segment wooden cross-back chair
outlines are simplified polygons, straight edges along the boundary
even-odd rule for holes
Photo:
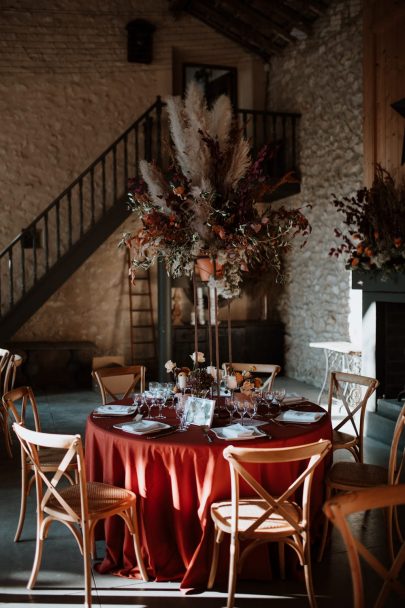
[[[354,608],[365,608],[364,588],[360,561],[359,556],[363,558],[377,575],[383,580],[383,584],[374,606],[376,608],[384,606],[391,589],[404,599],[402,605],[405,605],[405,586],[397,579],[405,562],[405,541],[401,546],[389,570],[384,566],[353,534],[347,519],[351,514],[378,508],[387,508],[392,509],[400,505],[405,505],[405,484],[372,488],[338,495],[325,502],[324,507],[325,514],[341,533],[347,550],[353,585]]]
[[[354,457],[356,461],[363,462],[363,441],[365,414],[368,400],[380,383],[374,378],[343,372],[332,371],[330,375],[330,380],[328,400],[328,412],[332,419],[332,409],[336,400],[340,401],[343,412],[343,417],[333,429],[333,438],[332,440],[333,450],[344,449],[348,450]],[[350,428],[354,434],[348,433],[342,430],[346,424],[350,424]]]
[[[102,395],[103,405],[112,400],[118,400],[127,398],[136,390],[142,393],[145,389],[145,379],[146,367],[141,365],[132,365],[134,366],[102,368],[95,370],[91,373],[98,383]]]
[[[405,404],[404,404],[397,419],[390,450],[388,469],[379,465],[348,461],[340,461],[333,464],[326,478],[326,499],[330,498],[333,493],[366,489],[378,486],[399,484],[402,476],[405,472],[405,446],[400,459],[399,443],[405,432]],[[387,539],[391,560],[394,555],[394,546],[393,531],[394,527],[400,542],[404,540],[398,519],[396,510],[387,509]],[[325,518],[323,533],[318,556],[318,562],[322,559],[326,544],[328,533],[328,519]]]
[[[94,536],[94,528],[98,521],[117,515],[123,519],[133,538],[135,555],[143,580],[148,581],[146,569],[142,560],[136,512],[136,496],[132,491],[108,484],[86,481],[85,466],[82,443],[80,435],[47,434],[28,429],[20,424],[14,423],[13,428],[28,459],[32,461],[35,472],[37,500],[37,527],[36,548],[32,572],[27,586],[30,590],[35,585],[41,564],[43,545],[52,522],[57,521],[66,525],[73,535],[83,556],[85,587],[85,606],[90,607],[92,603],[91,592],[91,554]],[[38,451],[39,447],[58,450],[60,454],[60,461],[51,480],[47,477],[47,471],[43,468]],[[67,486],[60,483],[70,466],[77,467],[77,484]]]
[[[223,363],[223,368],[226,374],[231,367],[232,370],[237,372],[250,371],[253,378],[256,374],[263,375],[265,374],[268,375],[261,388],[261,389],[265,391],[271,391],[273,387],[276,376],[280,373],[281,369],[280,365],[272,364],[262,364],[240,363]]]
[[[15,422],[25,425],[28,415],[36,431],[41,431],[41,427],[37,404],[33,391],[30,387],[20,387],[7,392],[3,397],[2,401],[4,410],[7,414],[7,420],[10,412]],[[27,498],[35,481],[35,468],[31,459],[26,456],[25,452],[21,449],[21,494],[20,513],[14,540],[16,543],[20,538],[26,514]],[[59,466],[60,454],[58,450],[46,448],[37,451],[40,459],[43,470],[47,472],[55,472]],[[70,466],[66,467],[65,476],[72,485],[74,482],[72,475],[74,475],[77,467],[73,462]]]
[[[230,555],[227,608],[233,608],[237,573],[244,560],[256,546],[265,542],[278,542],[281,571],[284,572],[284,546],[288,545],[296,552],[304,569],[307,592],[311,608],[316,606],[311,573],[309,515],[311,486],[315,470],[331,449],[331,443],[325,439],[315,443],[285,448],[262,449],[258,448],[236,448],[232,445],[225,448],[223,455],[229,462],[231,478],[231,499],[211,504],[211,514],[215,527],[215,539],[212,563],[208,584],[209,589],[213,587],[218,564],[219,546],[226,534],[230,534]],[[252,475],[244,465],[255,464],[288,463],[303,460],[301,472],[286,489],[281,496],[274,496]],[[255,498],[242,498],[239,494],[239,479],[244,480],[255,493]],[[296,492],[302,487],[302,505],[296,503]],[[241,541],[250,541],[246,546],[239,557],[239,545]]]
[[[17,369],[21,364],[23,360],[20,355],[10,353],[10,352],[0,348],[0,355],[1,359],[0,364],[0,376],[1,396],[2,396],[14,387],[16,377]],[[12,441],[7,410],[1,407],[1,413],[0,422],[2,426],[5,448],[9,458],[13,458],[12,447]],[[1,352],[5,353],[2,356]]]

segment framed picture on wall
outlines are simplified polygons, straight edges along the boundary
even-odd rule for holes
[[[237,68],[231,67],[203,64],[195,64],[183,63],[183,95],[189,82],[193,80],[197,81],[203,89],[209,105],[211,105],[220,95],[225,94],[229,96],[234,107],[237,107]]]

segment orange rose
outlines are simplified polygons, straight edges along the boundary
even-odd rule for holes
[[[262,385],[262,380],[260,378],[256,377],[255,379],[254,377],[254,387],[256,388],[260,388]]]
[[[367,247],[364,252],[366,256],[371,257],[372,257],[374,253],[372,248],[371,247]]]
[[[359,263],[359,258],[353,258],[351,262],[351,266],[354,267],[356,267]]]
[[[364,247],[362,243],[360,243],[361,244],[357,245],[357,248],[356,249],[358,254],[361,255],[363,253],[364,249]]]
[[[238,385],[242,383],[243,381],[243,376],[240,372],[236,372],[235,374],[236,380]]]
[[[183,186],[179,186],[175,188],[174,187],[173,191],[175,195],[179,196],[183,196],[185,191],[184,187]]]
[[[399,248],[402,244],[402,239],[398,237],[396,238],[394,238],[394,244],[396,248]]]

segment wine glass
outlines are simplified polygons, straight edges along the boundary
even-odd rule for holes
[[[236,402],[237,412],[239,413],[241,421],[242,427],[244,424],[244,416],[246,412],[246,404],[247,402],[243,400],[239,400]]]
[[[231,424],[233,420],[233,414],[235,413],[236,409],[236,404],[232,397],[226,397],[225,400],[225,407],[228,412],[230,416],[229,424]]]
[[[153,396],[151,392],[149,391],[145,391],[142,395],[143,399],[143,403],[146,405],[147,409],[147,419],[151,419],[151,412],[153,404]]]
[[[280,407],[285,397],[286,393],[286,389],[284,388],[279,388],[281,389],[273,390],[273,403],[274,403]]]
[[[246,407],[246,412],[251,421],[252,421],[257,412],[257,403],[256,399],[253,399],[249,401],[245,401]]]
[[[155,404],[159,405],[158,406],[158,415],[155,417],[158,419],[162,419],[166,417],[163,414],[163,408],[166,400],[164,391],[160,389],[158,389],[155,394],[155,400],[154,398]]]

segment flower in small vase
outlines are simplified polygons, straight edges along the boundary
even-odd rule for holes
[[[255,386],[254,382],[248,381],[250,380],[245,380],[242,385],[240,389],[241,393],[245,394],[246,395],[250,395]]]

